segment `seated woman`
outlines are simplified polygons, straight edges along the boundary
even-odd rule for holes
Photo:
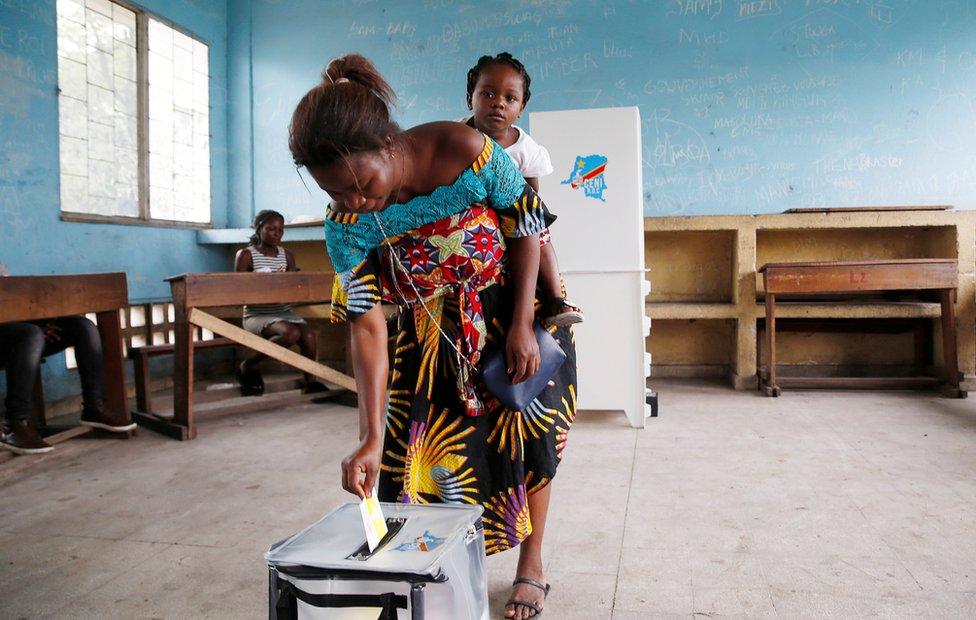
[[[315,360],[317,355],[316,333],[309,328],[304,318],[295,313],[289,304],[264,304],[243,306],[243,328],[286,348],[297,344],[305,357]],[[238,252],[235,261],[235,271],[265,273],[298,271],[293,254],[280,245],[284,229],[284,218],[279,212],[272,210],[262,210],[255,217],[253,224],[255,232],[250,239],[250,245]],[[244,396],[264,394],[264,382],[257,365],[268,356],[258,353],[241,363],[236,376]],[[304,393],[322,392],[328,389],[323,384],[312,379],[311,375],[305,374]]]

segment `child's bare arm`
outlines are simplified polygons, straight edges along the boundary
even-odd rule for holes
[[[538,177],[524,177],[526,181],[534,191],[538,192],[539,190]]]

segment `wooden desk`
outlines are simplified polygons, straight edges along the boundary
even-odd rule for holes
[[[21,322],[92,313],[96,314],[104,361],[105,405],[111,411],[123,413],[128,411],[126,404],[123,357],[123,345],[119,311],[128,304],[126,273],[103,273],[53,276],[22,276],[0,277],[0,322]],[[45,438],[51,444],[87,432],[89,428],[83,426]]]
[[[240,345],[251,348],[347,390],[355,391],[356,386],[353,378],[302,356],[207,313],[202,308],[251,304],[286,303],[291,304],[330,303],[334,274],[326,272],[289,272],[285,273],[197,273],[183,274],[169,278],[175,312],[174,389],[174,408],[172,421],[150,413],[132,412],[136,422],[156,431],[181,440],[193,439],[197,434],[193,415],[194,347],[193,333],[196,326],[203,327]]]
[[[918,387],[939,385],[940,379],[932,377],[865,378],[823,377],[805,377],[777,378],[776,339],[776,303],[779,298],[798,299],[813,295],[849,295],[903,291],[913,292],[934,291],[938,293],[940,304],[944,362],[942,385],[944,394],[955,397],[965,397],[965,392],[960,390],[956,348],[956,329],[954,307],[958,277],[956,259],[899,259],[895,260],[835,262],[769,263],[761,269],[765,290],[766,332],[765,347],[768,370],[760,375],[760,387],[767,396],[779,396],[782,386],[807,387]]]

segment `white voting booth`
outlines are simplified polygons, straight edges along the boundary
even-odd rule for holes
[[[642,147],[639,111],[634,107],[530,113],[530,132],[534,139],[549,150],[555,172],[540,179],[540,196],[559,219],[550,229],[569,298],[581,306],[587,320],[574,328],[578,362],[578,409],[624,410],[632,427],[642,427],[649,410],[644,394],[651,359],[645,349],[645,339],[650,329],[650,320],[645,315],[644,300],[650,285],[645,279],[642,180]]]

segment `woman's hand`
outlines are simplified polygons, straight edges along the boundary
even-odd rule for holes
[[[342,471],[342,489],[357,495],[361,500],[371,494],[378,476],[382,454],[382,439],[376,440],[368,438],[362,440],[358,448],[343,460],[341,465]],[[365,480],[360,478],[364,472]]]
[[[517,384],[528,379],[538,371],[541,358],[538,345],[533,332],[532,324],[519,322],[512,325],[509,330],[506,337],[506,348],[507,370],[513,384]]]

